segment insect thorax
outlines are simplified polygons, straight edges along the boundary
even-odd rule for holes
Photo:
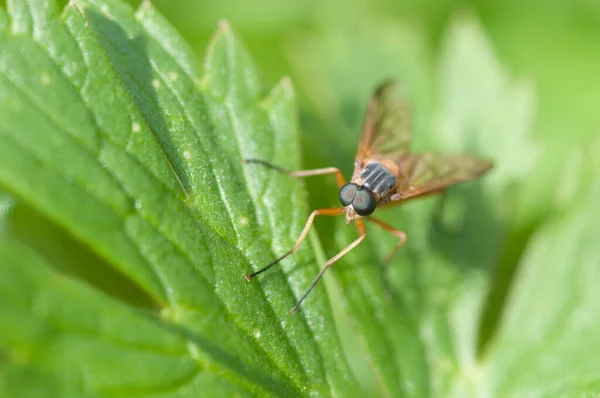
[[[382,196],[395,186],[397,182],[396,176],[380,163],[378,162],[370,162],[363,170],[360,176],[362,181],[362,185],[377,195]]]

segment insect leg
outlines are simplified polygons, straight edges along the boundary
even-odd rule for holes
[[[382,228],[398,238],[399,241],[388,256],[386,256],[385,261],[388,262],[392,259],[398,250],[405,244],[407,240],[407,236],[405,232],[393,227],[386,223],[380,220],[373,217],[368,217],[368,219],[378,225]]]
[[[342,187],[346,183],[345,179],[343,175],[339,169],[335,167],[330,167],[317,169],[307,170],[291,171],[272,164],[268,162],[262,160],[256,159],[245,159],[242,163],[247,164],[252,163],[259,164],[295,178],[307,177],[312,176],[319,175],[332,174],[336,174],[336,181],[339,187]]]
[[[390,262],[399,249],[404,245],[407,239],[406,233],[400,230],[395,228],[380,220],[372,217],[369,217],[368,219],[400,239],[399,241],[388,255],[385,257],[381,277],[382,275],[382,284],[386,293],[388,299],[391,299],[394,295],[394,293],[389,282],[388,275],[388,267]]]
[[[344,212],[343,208],[328,208],[324,209],[319,209],[312,212],[309,217],[306,223],[302,232],[294,245],[291,250],[286,253],[263,268],[251,274],[245,275],[245,278],[249,281],[255,276],[267,270],[275,265],[288,256],[296,252],[303,241],[306,237],[315,217],[318,215],[331,216],[335,216],[343,214]]]
[[[363,241],[366,236],[366,231],[362,222],[359,218],[356,222],[357,228],[359,231],[359,237],[345,248],[333,257],[327,261],[315,279],[307,290],[294,307],[290,311],[291,314],[295,314],[300,305],[313,289],[322,277],[328,268],[332,265],[338,260],[357,246]]]

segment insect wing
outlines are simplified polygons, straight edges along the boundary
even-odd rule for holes
[[[401,89],[399,85],[391,81],[389,81],[380,85],[374,93],[369,102],[356,156],[357,160],[361,161],[379,155],[399,155],[409,151],[411,139],[409,120],[409,110],[407,105],[400,94]]]
[[[396,174],[398,181],[392,196],[392,202],[401,201],[435,192],[442,191],[449,186],[476,178],[490,169],[492,165],[488,161],[465,155],[447,155],[436,153],[425,153],[415,154],[410,152],[411,137],[409,113],[408,107],[402,96],[401,87],[391,80],[380,85],[374,93],[369,102],[356,157],[356,162],[353,180],[360,175],[368,162],[373,161],[381,162]]]
[[[396,189],[396,200],[403,200],[416,197],[443,190],[449,186],[474,179],[488,171],[493,166],[490,162],[467,155],[447,155],[436,153],[424,153],[420,154],[406,154],[394,160],[399,170],[399,180]]]

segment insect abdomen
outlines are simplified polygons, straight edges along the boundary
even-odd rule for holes
[[[372,162],[367,165],[360,175],[363,182],[363,186],[370,190],[372,192],[382,196],[395,186],[397,182],[396,176],[378,162]]]

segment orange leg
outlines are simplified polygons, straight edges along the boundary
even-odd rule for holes
[[[398,238],[399,242],[395,246],[391,252],[385,257],[385,261],[387,262],[391,261],[394,256],[400,248],[405,244],[407,240],[407,236],[405,232],[393,227],[386,223],[380,220],[373,217],[369,217],[368,219],[378,225],[382,228]]]
[[[314,220],[317,215],[331,216],[335,216],[343,214],[344,212],[343,208],[330,208],[326,209],[321,209],[313,211],[310,215],[306,223],[304,228],[296,242],[292,248],[286,253],[282,256],[258,271],[251,274],[246,275],[245,278],[249,281],[255,276],[267,270],[278,263],[285,258],[292,254],[296,252],[303,241],[306,237]]]
[[[275,165],[265,161],[257,159],[245,159],[242,164],[248,164],[252,163],[259,164],[295,178],[299,178],[320,175],[335,174],[337,184],[341,188],[346,182],[344,177],[340,170],[336,167],[332,167],[308,170],[292,171],[287,170]]]
[[[356,221],[356,226],[359,233],[359,237],[355,240],[333,257],[327,261],[315,279],[307,290],[294,307],[290,310],[291,314],[295,314],[300,305],[313,289],[322,277],[328,268],[332,265],[338,260],[360,244],[366,236],[366,231],[362,220],[358,219]]]
[[[311,213],[300,236],[292,248],[282,256],[263,268],[251,274],[246,275],[245,278],[249,281],[255,276],[267,270],[275,265],[288,256],[296,252],[306,237],[316,215],[333,216],[344,214],[344,208],[317,209]],[[332,167],[309,170],[291,171],[284,169],[265,161],[256,159],[246,159],[243,164],[254,163],[259,164],[295,178],[307,177],[316,175],[335,174],[337,184],[341,188],[346,182],[341,172],[338,168]],[[313,289],[322,277],[327,269],[338,260],[357,246],[365,239],[366,231],[362,219],[356,219],[356,227],[359,234],[358,238],[337,254],[326,262],[324,266],[310,286],[290,312],[295,314],[300,305]]]
[[[385,257],[384,262],[384,268],[382,271],[382,283],[388,299],[392,298],[394,294],[387,277],[387,267],[394,256],[401,247],[405,244],[407,240],[407,236],[405,232],[401,230],[397,229],[378,219],[370,217],[368,219],[398,238],[399,240],[398,242],[389,254]]]

